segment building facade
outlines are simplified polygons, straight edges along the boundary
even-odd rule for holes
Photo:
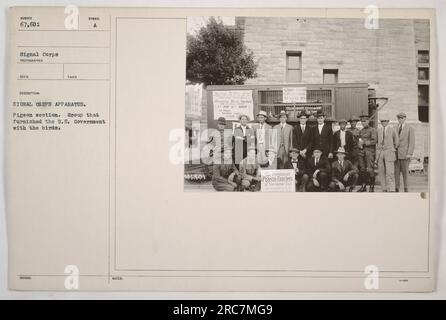
[[[253,51],[257,64],[257,78],[249,79],[245,84],[255,85],[264,84],[281,84],[298,83],[303,84],[342,83],[368,83],[371,88],[375,90],[377,96],[390,98],[383,110],[392,117],[392,122],[396,123],[396,114],[402,111],[407,114],[407,122],[413,125],[416,131],[416,155],[427,157],[429,153],[429,132],[428,121],[429,97],[429,20],[393,19],[379,19],[379,29],[369,29],[365,28],[363,19],[338,19],[316,18],[301,19],[293,18],[273,18],[237,17],[236,24],[242,35],[246,46]]]

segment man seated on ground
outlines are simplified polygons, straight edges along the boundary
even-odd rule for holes
[[[277,154],[274,148],[271,148],[266,151],[266,161],[265,161],[262,163],[260,163],[260,168],[264,170],[274,170],[279,168],[280,166],[281,168],[281,163],[280,159],[277,158]],[[259,161],[261,160],[259,159],[258,159]]]
[[[252,191],[260,191],[260,183],[261,179],[260,172],[260,166],[257,160],[256,153],[256,149],[253,147],[249,147],[247,153],[247,157],[240,162],[240,166],[241,184],[240,191],[243,191],[247,190]]]
[[[339,147],[336,152],[337,161],[334,161],[331,166],[332,166],[332,180],[329,186],[330,191],[338,192],[339,191],[343,192],[347,190],[347,188],[349,192],[352,192],[356,185],[358,178],[358,172],[357,168],[353,166],[352,162],[346,159],[345,158],[347,153],[343,147]]]
[[[326,157],[322,157],[322,151],[318,148],[313,149],[313,157],[309,158],[306,164],[306,172],[309,177],[309,181],[305,190],[311,192],[326,191],[328,187],[330,171],[330,165],[328,160]]]
[[[232,149],[229,145],[228,147],[222,148],[221,152],[223,155],[223,159],[219,159],[219,161],[214,162],[213,169],[212,184],[216,191],[233,191],[237,189],[240,182],[240,174],[233,162],[232,155]]]
[[[295,176],[296,192],[305,192],[306,190],[306,184],[308,183],[309,177],[305,172],[305,159],[301,157],[299,157],[299,150],[296,148],[291,148],[289,154],[290,152],[290,160],[286,163],[285,168],[286,169],[293,169],[295,172]]]

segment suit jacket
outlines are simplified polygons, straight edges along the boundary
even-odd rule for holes
[[[306,174],[306,167],[305,160],[299,159],[297,163],[297,166],[298,172],[294,175],[298,176],[302,176],[305,172]],[[294,167],[291,158],[289,161],[285,163],[284,169],[294,169]]]
[[[321,157],[317,165],[315,163],[315,159],[313,155],[312,157],[307,160],[306,165],[306,173],[310,175],[313,175],[316,170],[319,170],[328,174],[330,174],[330,165],[328,159],[324,157]]]
[[[286,153],[288,154],[289,150],[293,145],[293,127],[287,123],[286,123],[285,127],[282,131],[281,127],[281,123],[273,127],[276,131],[275,137],[274,137],[276,141],[275,140],[276,150],[278,151],[282,143],[282,134],[283,136],[283,140]]]
[[[255,130],[255,134],[256,146],[262,139],[263,136],[263,142],[266,149],[268,149],[271,145],[272,143],[271,138],[272,140],[272,136],[271,132],[272,128],[269,124],[265,123],[264,122],[263,130],[259,128],[256,128]],[[276,146],[274,145],[273,145],[274,147]]]
[[[301,124],[297,124],[294,128],[293,133],[294,133],[293,140],[293,146],[299,150],[300,151],[306,149],[307,151],[307,157],[312,154],[312,150],[314,141],[314,128],[309,126],[307,123],[305,126],[305,132],[302,132]]]
[[[415,144],[415,135],[414,128],[408,124],[404,124],[404,125],[400,134],[399,135],[399,145],[397,151],[397,155],[398,159],[406,159],[407,155],[413,155]],[[398,125],[395,129],[398,134],[398,127],[399,129]]]
[[[239,126],[234,129],[234,133],[235,141],[239,140],[242,141],[242,139],[244,143],[254,143],[255,141],[255,132],[253,128],[252,128],[248,125],[245,131],[246,131],[244,136],[243,131],[241,127]]]
[[[242,159],[246,158],[247,154],[247,150],[249,146],[255,146],[255,133],[253,128],[248,125],[246,129],[244,134],[242,129],[240,126],[235,128],[234,131],[233,144],[234,152],[233,156],[236,164],[239,164]]]
[[[329,153],[333,153],[333,133],[332,128],[330,124],[325,123],[322,129],[322,133],[319,133],[318,125],[315,126],[314,131],[314,148],[316,147],[320,148],[323,153],[323,157],[327,157]]]
[[[397,134],[393,127],[387,126],[384,141],[383,138],[383,127],[381,127],[377,130],[378,132],[378,140],[376,146],[377,156],[378,160],[380,155],[384,155],[387,161],[396,161],[396,151],[398,147],[399,143],[399,139]]]
[[[349,175],[358,172],[357,168],[353,166],[353,165],[349,160],[345,159],[344,158],[343,165],[342,167],[338,160],[332,162],[332,179],[335,181],[339,181],[344,183],[343,179],[346,174],[349,173]]]
[[[346,152],[348,152],[348,155],[352,155],[355,145],[354,137],[353,137],[353,132],[345,130],[345,145],[344,147]],[[334,145],[333,151],[336,152],[341,145],[341,140],[340,136],[341,130],[339,130],[334,133],[333,140],[333,147]]]

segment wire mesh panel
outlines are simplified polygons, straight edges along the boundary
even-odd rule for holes
[[[333,89],[307,89],[307,103],[283,103],[283,90],[258,90],[258,106],[259,110],[266,111],[270,117],[275,118],[283,110],[287,111],[290,121],[297,120],[298,115],[302,110],[313,113],[321,109],[328,117],[333,117],[334,113]]]

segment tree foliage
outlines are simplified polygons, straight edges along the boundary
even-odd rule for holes
[[[247,79],[256,77],[256,65],[253,58],[253,53],[247,49],[243,42],[240,32],[233,28],[228,27],[214,18],[210,18],[206,26],[202,27],[195,36],[188,35],[187,44],[186,78],[190,81],[204,83],[207,85],[224,85],[243,84]]]

